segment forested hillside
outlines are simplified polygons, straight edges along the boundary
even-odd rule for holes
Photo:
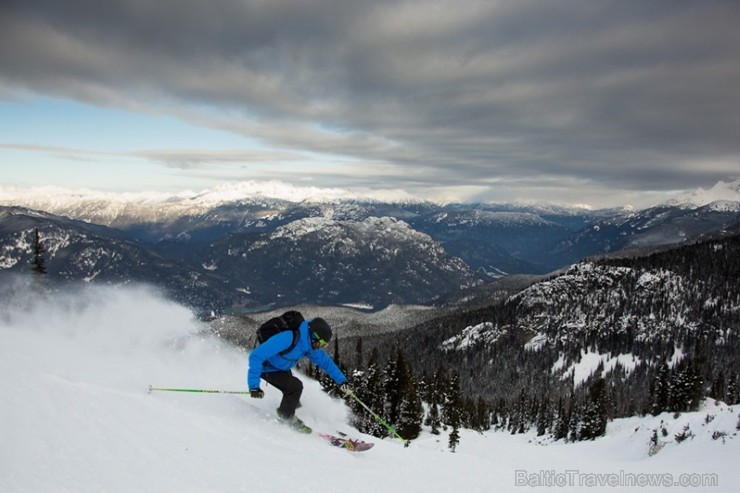
[[[705,395],[734,404],[739,399],[740,345],[740,236],[734,235],[635,258],[612,258],[580,262],[556,277],[535,284],[500,303],[473,311],[461,310],[400,333],[342,341],[337,353],[348,369],[365,370],[356,381],[361,387],[376,372],[397,383],[384,383],[386,389],[397,385],[399,364],[408,368],[407,387],[415,387],[429,399],[434,389],[435,373],[445,378],[446,384],[459,373],[459,387],[467,398],[466,414],[469,418],[480,412],[472,408],[486,406],[488,421],[520,432],[532,426],[561,438],[583,439],[602,433],[608,418],[666,411],[694,410]],[[376,369],[362,355],[378,348]]]

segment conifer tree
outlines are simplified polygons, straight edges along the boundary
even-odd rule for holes
[[[360,384],[356,384],[355,391],[357,397],[377,412],[383,412],[385,403],[384,394],[383,376],[379,366],[379,353],[376,347],[371,352],[367,370],[362,375],[362,380]],[[365,411],[366,410],[353,399],[350,404],[352,410],[355,417],[355,421],[357,429],[364,433],[381,438],[387,435],[386,429]]]
[[[453,453],[459,443],[460,438],[459,429],[461,425],[462,411],[462,398],[459,385],[459,376],[456,371],[452,373],[447,389],[444,410],[445,421],[452,429],[449,437],[448,446]]]
[[[730,378],[726,389],[724,401],[728,404],[737,404],[740,400],[740,375],[735,375],[734,377]]]
[[[408,381],[400,406],[399,413],[399,418],[397,424],[397,432],[407,440],[416,439],[421,434],[421,426],[423,419],[423,406],[415,380],[412,376]]]
[[[440,408],[444,403],[446,385],[447,385],[446,369],[440,365],[432,378],[432,380],[427,389],[427,402],[429,409],[425,424],[431,427],[431,433],[436,435],[440,433],[440,428],[444,427],[443,420],[440,412]]]
[[[47,273],[47,269],[45,263],[44,252],[45,254],[45,249],[41,240],[38,228],[36,228],[34,232],[33,255],[33,272],[40,275],[43,275]]]
[[[592,440],[605,434],[608,418],[607,413],[608,409],[608,394],[605,379],[599,378],[590,385],[588,392],[588,400],[585,406],[579,435],[579,439],[584,440]]]
[[[521,434],[525,433],[530,424],[528,419],[529,411],[529,405],[530,401],[527,394],[524,389],[522,389],[509,418],[509,428],[512,434]]]
[[[720,400],[721,401],[725,399],[725,383],[724,372],[720,370],[718,374],[714,379],[711,386],[709,394],[710,397],[716,400]]]
[[[681,412],[697,410],[703,395],[703,380],[697,371],[693,361],[689,360],[684,362],[671,374],[671,383],[669,395],[669,407],[671,411]]]
[[[568,433],[569,417],[565,409],[564,403],[562,398],[560,398],[558,404],[557,413],[553,427],[553,439],[558,440],[567,438]]]
[[[482,432],[490,429],[491,425],[491,413],[489,404],[481,397],[479,397],[477,402],[476,409],[476,424],[474,427],[475,430]]]
[[[581,420],[582,410],[581,405],[571,400],[572,403],[571,408],[569,424],[568,433],[569,438],[568,439],[569,441],[574,442],[579,440],[581,425]]]
[[[670,372],[667,364],[664,361],[659,368],[657,373],[651,385],[650,393],[651,397],[651,407],[650,412],[655,416],[667,410],[668,406],[669,392],[669,374]]]
[[[363,341],[362,337],[359,337],[356,344],[355,351],[356,359],[355,363],[356,365],[356,369],[360,370],[363,369]]]
[[[546,434],[550,427],[553,419],[552,413],[550,407],[550,400],[548,395],[540,403],[537,418],[537,435],[542,436]]]
[[[392,353],[383,371],[383,385],[385,393],[385,414],[390,423],[397,422],[399,415],[399,410],[402,397],[403,378],[402,374],[403,370],[399,368],[399,360],[403,363],[398,346],[394,346]]]

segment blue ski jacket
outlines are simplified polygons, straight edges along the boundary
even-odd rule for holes
[[[278,353],[287,349],[293,343],[293,331],[284,331],[273,336],[253,350],[249,357],[249,367],[247,375],[247,384],[249,389],[256,389],[260,387],[260,377],[262,373],[282,371],[289,371],[305,356],[331,377],[337,385],[347,382],[346,377],[331,358],[321,349],[314,350],[308,328],[308,321],[304,321],[299,328],[299,337],[295,347],[283,356]]]

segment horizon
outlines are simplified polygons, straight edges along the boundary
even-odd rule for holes
[[[596,6],[586,0],[568,0],[555,4],[532,1],[418,0],[377,4],[339,0],[283,1],[215,0],[207,5],[191,0],[164,0],[148,6],[129,0],[110,0],[105,8],[85,0],[58,2],[12,2],[0,5],[0,28],[6,50],[0,50],[0,185],[22,187],[53,185],[121,193],[203,191],[229,183],[276,180],[319,189],[398,190],[430,202],[489,203],[540,201],[559,204],[583,204],[599,209],[630,205],[639,209],[740,176],[740,125],[736,109],[740,104],[740,33],[736,28],[740,5],[721,1],[617,2]]]
[[[620,204],[604,207],[596,207],[589,204],[558,201],[526,199],[506,201],[439,201],[415,196],[401,189],[368,189],[326,188],[299,185],[277,180],[257,181],[253,180],[219,184],[211,188],[199,190],[183,190],[168,192],[154,190],[124,192],[85,188],[69,188],[57,185],[47,185],[26,187],[0,184],[0,205],[14,205],[27,206],[47,202],[91,200],[101,200],[124,203],[150,203],[180,201],[192,201],[209,207],[250,198],[268,198],[297,203],[335,203],[345,201],[387,202],[392,203],[415,202],[425,202],[443,206],[452,204],[501,206],[510,205],[524,207],[557,207],[595,211],[612,209],[639,210],[666,204],[690,203],[698,207],[712,202],[728,200],[740,202],[740,178],[729,182],[720,181],[706,190],[702,188],[668,195],[660,202],[637,207],[632,204]]]

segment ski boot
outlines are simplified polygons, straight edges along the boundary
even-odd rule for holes
[[[305,434],[309,434],[314,431],[304,423],[301,419],[296,416],[293,416],[289,418],[282,417],[278,411],[277,416],[279,421],[285,424],[294,430]]]

